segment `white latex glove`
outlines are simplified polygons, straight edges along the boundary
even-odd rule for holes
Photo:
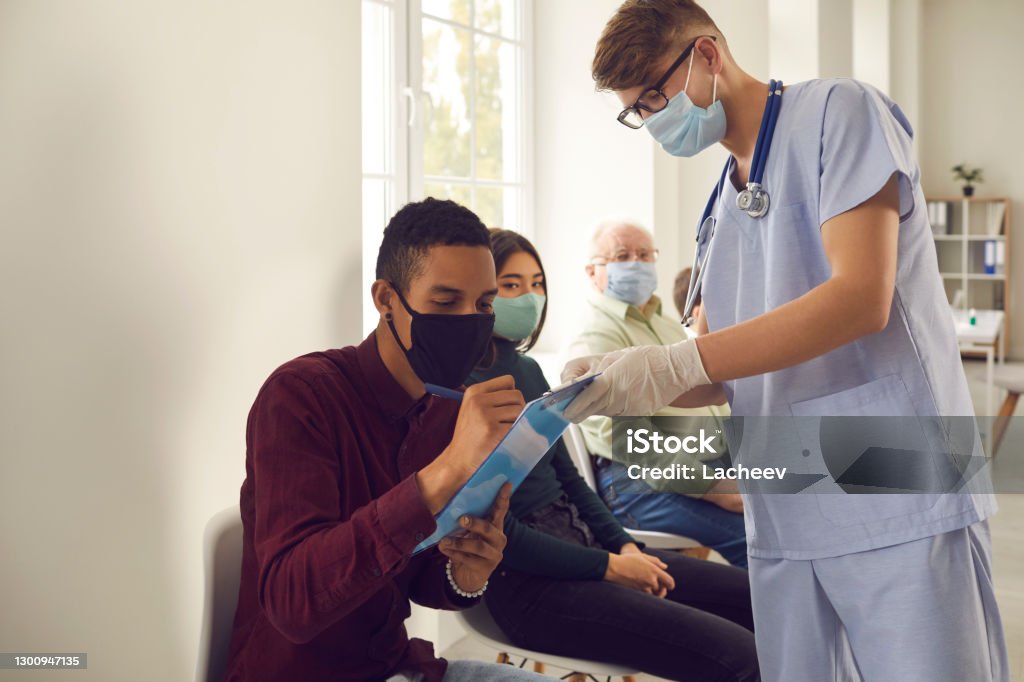
[[[554,390],[581,378],[604,370],[614,362],[637,347],[629,347],[606,353],[578,357],[568,361],[562,370],[561,377],[562,384]]]
[[[694,339],[690,339],[667,346],[647,346],[633,347],[602,355],[593,355],[571,360],[563,370],[561,378],[564,383],[589,374],[602,373],[567,406],[565,417],[577,423],[594,414],[609,416],[648,416],[667,405],[679,395],[699,386],[710,384]]]

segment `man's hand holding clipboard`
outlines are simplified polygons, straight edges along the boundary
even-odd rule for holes
[[[499,377],[470,387],[464,394],[451,445],[430,465],[419,473],[423,474],[432,467],[464,466],[476,457],[476,467],[467,475],[463,469],[447,470],[449,476],[456,476],[465,482],[438,511],[431,505],[437,524],[435,532],[418,545],[414,554],[436,544],[443,538],[459,531],[462,526],[462,517],[482,518],[488,513],[505,484],[510,484],[513,492],[561,435],[569,423],[563,416],[564,408],[598,375],[592,375],[547,394],[525,405],[510,376]],[[480,448],[471,454],[461,451],[462,447]],[[467,403],[471,398],[476,404],[467,411]],[[484,421],[483,429],[476,425]]]

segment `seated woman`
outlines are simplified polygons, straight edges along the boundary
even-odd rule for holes
[[[624,530],[578,473],[561,440],[541,460],[513,496],[504,529],[508,540],[503,561],[493,575],[484,601],[496,622],[515,644],[535,650],[622,665],[672,680],[757,680],[758,674],[747,573],[740,569],[658,550],[643,550]],[[538,397],[550,388],[537,363],[523,354],[537,342],[546,314],[546,281],[540,258],[529,240],[510,230],[491,230],[499,293],[494,302],[495,321],[492,351],[466,384],[510,373],[527,401]]]

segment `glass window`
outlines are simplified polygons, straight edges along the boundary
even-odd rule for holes
[[[369,297],[381,235],[388,219],[404,204],[428,196],[452,199],[475,210],[487,226],[501,226],[532,234],[531,216],[526,207],[530,197],[525,144],[528,114],[525,110],[527,42],[523,28],[531,0],[362,0],[363,279],[365,284],[364,331],[374,328],[378,317]]]
[[[518,29],[523,0],[423,0],[421,20],[421,69],[424,123],[420,148],[422,153],[422,195],[453,199],[474,209],[488,225],[524,229],[522,203],[526,185],[523,169],[523,73],[524,47]]]
[[[402,175],[405,171],[399,150],[404,141],[396,134],[399,115],[396,104],[403,53],[396,36],[397,6],[390,0],[362,0],[361,100],[363,181],[362,195],[362,280],[364,284],[363,327],[365,334],[376,325],[377,313],[369,301],[370,286],[375,278],[376,256],[382,233],[388,219],[397,209],[399,188],[405,185]]]

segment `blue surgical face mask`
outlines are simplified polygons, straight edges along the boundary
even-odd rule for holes
[[[654,263],[638,261],[628,262],[611,262],[606,265],[608,282],[604,295],[633,305],[640,306],[646,303],[655,292],[657,285],[656,267]]]
[[[672,98],[664,109],[647,117],[643,123],[656,141],[672,156],[690,157],[722,140],[726,131],[726,116],[720,100],[717,99],[717,73],[714,77],[712,100],[710,107],[704,108],[696,106],[686,93],[694,58],[691,56],[686,82],[682,91]]]
[[[498,296],[493,299],[493,308],[495,316],[494,334],[508,340],[517,341],[528,338],[536,328],[544,309],[546,297],[535,293],[528,293],[517,297],[509,298]]]

